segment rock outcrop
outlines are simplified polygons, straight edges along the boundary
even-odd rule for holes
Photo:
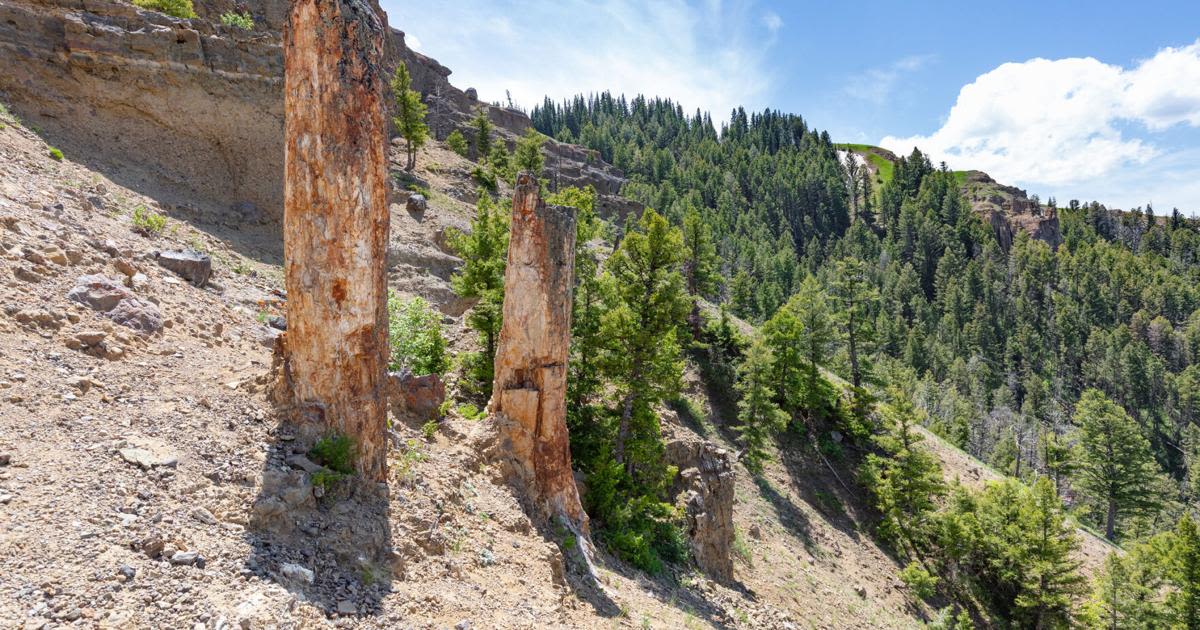
[[[289,409],[298,421],[324,427],[352,438],[356,449],[355,466],[365,478],[382,482],[386,477],[387,348],[386,259],[389,225],[385,108],[383,103],[387,78],[382,66],[384,26],[366,0],[294,0],[285,45],[286,70],[285,93],[286,132],[284,245],[288,328],[283,345]]]
[[[283,66],[282,33],[289,5],[286,0],[244,3],[233,0],[195,0],[197,19],[177,19],[117,0],[23,0],[0,2],[0,57],[5,61],[0,75],[0,98],[72,158],[90,160],[90,166],[122,184],[145,192],[162,201],[205,213],[230,224],[281,220],[283,208]],[[406,46],[404,33],[387,27],[386,17],[375,0],[367,0],[386,30],[383,69],[389,75],[399,62],[405,62],[429,107],[429,126],[440,140],[455,129],[465,129],[477,110],[485,108],[501,140],[511,146],[532,125],[525,113],[480,102],[472,90],[462,91],[449,84],[450,69]],[[592,184],[602,194],[616,194],[624,182],[622,174],[589,149],[551,141],[545,144],[549,177],[563,186]],[[220,25],[222,12],[249,8],[256,22],[252,32]]]
[[[666,444],[666,460],[681,470],[672,490],[676,503],[684,507],[687,523],[687,531],[695,560],[701,569],[718,580],[727,582],[733,578],[733,565],[731,553],[734,541],[733,504],[735,491],[734,456],[728,451],[706,441],[675,440]]]
[[[589,520],[582,508],[572,470],[565,411],[566,380],[571,317],[576,220],[573,209],[548,205],[539,197],[538,183],[529,173],[521,173],[514,194],[510,242],[506,269],[503,321],[496,354],[493,396],[488,409],[494,414],[500,438],[497,455],[505,465],[509,479],[522,490],[540,519],[561,519],[578,533],[587,534]]]
[[[1044,207],[1035,199],[1031,199],[1025,190],[1000,184],[982,171],[968,171],[962,186],[963,193],[975,212],[992,227],[998,241],[1006,251],[1010,248],[1017,232],[1022,231],[1028,232],[1032,238],[1044,241],[1052,247],[1057,247],[1062,240],[1059,222],[1055,208]]]

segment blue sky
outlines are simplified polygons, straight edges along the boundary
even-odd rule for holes
[[[915,144],[956,169],[978,168],[1044,197],[1095,199],[1120,208],[1153,203],[1159,213],[1176,206],[1190,213],[1200,212],[1200,2],[901,2],[834,2],[563,0],[552,2],[461,0],[452,3],[382,0],[392,26],[405,31],[412,46],[453,69],[452,82],[461,88],[476,87],[484,100],[504,100],[506,89],[518,104],[529,107],[546,95],[556,98],[602,90],[672,97],[690,111],[701,107],[723,121],[731,107],[772,108],[800,114],[839,141],[879,144],[906,152]]]

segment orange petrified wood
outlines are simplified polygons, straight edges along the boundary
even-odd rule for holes
[[[537,181],[527,173],[521,173],[515,190],[505,282],[502,325],[495,361],[494,391],[490,406],[499,427],[502,455],[510,466],[510,477],[521,487],[541,518],[562,518],[569,527],[586,536],[588,525],[572,472],[565,408],[567,365],[570,336],[576,220],[574,209],[548,205],[540,199]]]
[[[284,344],[284,366],[290,406],[298,420],[349,436],[355,441],[357,470],[367,479],[384,480],[386,472],[386,390],[387,332],[385,259],[389,225],[387,197],[385,92],[386,74],[382,67],[385,26],[366,0],[293,0],[284,40],[285,78],[285,206],[284,229],[288,330]]]

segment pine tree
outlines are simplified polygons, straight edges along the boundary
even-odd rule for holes
[[[826,407],[829,386],[820,373],[820,368],[828,361],[836,336],[834,314],[829,304],[828,296],[815,277],[809,276],[801,283],[797,292],[783,307],[793,313],[796,320],[800,324],[796,341],[804,360],[803,405],[807,412],[807,418],[811,422],[828,411]]]
[[[700,214],[693,208],[689,208],[684,217],[682,230],[685,253],[683,269],[687,290],[692,302],[689,321],[695,338],[700,336],[701,320],[699,302],[701,298],[710,296],[717,287],[720,279],[718,268],[719,261],[709,225],[702,220]]]
[[[739,434],[745,447],[741,460],[752,473],[761,473],[763,463],[767,458],[766,445],[772,436],[786,427],[787,417],[778,407],[772,399],[773,358],[767,345],[761,336],[756,336],[752,341],[738,370],[737,389],[741,397],[738,403],[738,426],[734,428]]]
[[[473,131],[473,140],[476,158],[479,161],[485,160],[491,155],[492,145],[492,125],[486,107],[480,107],[472,119],[470,124]]]
[[[603,312],[603,289],[598,272],[598,259],[596,251],[587,244],[598,236],[601,227],[594,210],[595,190],[590,185],[586,189],[568,188],[547,197],[547,203],[576,208],[576,228],[575,273],[576,285],[573,297],[571,351],[568,367],[568,421],[580,420],[571,427],[573,442],[577,434],[594,428],[582,426],[593,398],[598,395],[603,384],[597,360],[604,347],[604,340],[600,334],[601,316]]]
[[[879,294],[868,278],[866,266],[857,259],[847,258],[836,262],[833,272],[832,298],[841,307],[837,312],[837,320],[846,343],[851,374],[851,382],[856,389],[862,386],[867,366],[866,360],[874,337],[874,321],[873,310]]]
[[[914,429],[917,413],[906,393],[894,388],[889,391],[892,402],[885,410],[886,430],[875,438],[881,452],[869,454],[861,469],[862,484],[873,493],[875,506],[883,515],[878,531],[884,539],[891,541],[918,560],[922,560],[929,531],[929,521],[936,507],[936,501],[946,490],[938,460],[920,445],[922,438]]]
[[[542,152],[542,147],[547,138],[531,127],[518,141],[515,154],[515,162],[517,169],[527,171],[533,174],[535,178],[540,177],[544,167],[545,159]]]
[[[1190,516],[1184,515],[1178,523],[1174,533],[1174,540],[1170,552],[1170,561],[1167,573],[1171,582],[1175,585],[1176,591],[1169,596],[1168,602],[1176,618],[1176,626],[1190,630],[1200,630],[1200,530]]]
[[[415,166],[417,151],[427,142],[429,129],[425,121],[426,106],[421,100],[420,94],[411,88],[411,77],[406,65],[402,61],[397,67],[391,82],[391,87],[395,104],[395,116],[392,120],[396,130],[406,141],[406,170],[412,170]]]
[[[1124,516],[1142,513],[1154,509],[1159,504],[1151,489],[1157,483],[1155,465],[1148,441],[1127,413],[1098,390],[1090,389],[1083,393],[1074,416],[1074,423],[1080,428],[1081,456],[1078,473],[1078,482],[1081,493],[1104,509],[1105,538],[1115,540],[1119,521]]]
[[[1066,524],[1062,506],[1054,486],[1048,478],[1041,477],[1034,483],[1020,509],[1020,527],[1024,536],[1024,544],[1021,552],[1024,569],[1021,573],[1020,593],[1015,600],[1017,616],[1026,620],[1028,628],[1069,628],[1071,624],[1073,602],[1085,585],[1084,579],[1078,572],[1079,563],[1071,558],[1078,545],[1073,530]]]
[[[614,458],[631,473],[640,464],[649,464],[661,448],[657,418],[651,410],[652,405],[679,392],[682,369],[676,326],[682,322],[687,306],[682,277],[678,270],[683,255],[682,236],[678,229],[671,227],[665,218],[650,209],[646,209],[634,229],[628,232],[606,264],[606,293],[610,302],[602,320],[602,335],[613,344],[606,358],[606,370],[619,392],[621,418],[613,449]]]
[[[469,235],[453,230],[449,237],[450,245],[463,260],[463,267],[451,279],[452,287],[460,297],[478,300],[467,318],[467,323],[480,334],[484,350],[471,370],[474,383],[484,398],[490,397],[497,339],[502,323],[503,288],[509,232],[508,217],[490,196],[481,193]]]

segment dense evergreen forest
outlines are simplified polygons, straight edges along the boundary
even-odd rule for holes
[[[607,93],[557,104],[548,100],[530,115],[538,132],[595,149],[630,178],[623,192],[648,208],[621,230],[605,230],[595,214],[592,190],[557,190],[550,201],[580,209],[577,273],[568,408],[574,462],[587,478],[586,506],[609,550],[652,572],[685,557],[686,548],[665,489],[676,472],[664,464],[658,414],[665,405],[679,405],[680,379],[687,358],[733,405],[742,463],[755,474],[770,456],[772,442],[785,431],[826,460],[854,448],[858,478],[880,515],[876,533],[907,565],[901,575],[915,596],[946,603],[943,627],[969,627],[975,618],[1023,627],[1063,627],[1079,621],[1105,627],[1200,627],[1200,543],[1191,517],[1200,500],[1200,222],[1176,212],[1159,219],[1150,208],[1119,212],[1094,203],[1047,204],[1060,221],[1061,243],[1054,247],[1023,232],[1006,248],[964,198],[957,175],[913,149],[887,180],[837,150],[828,134],[812,129],[797,115],[735,111],[719,132],[706,114],[687,115],[669,100],[615,97]],[[502,206],[483,196],[472,232],[453,239],[466,264],[455,285],[461,293],[482,298],[470,322],[481,334],[482,356],[468,362],[479,390],[485,390],[502,280],[506,230]],[[919,423],[1012,477],[979,493],[948,485],[914,428]],[[461,153],[479,156],[476,178],[487,191],[522,168],[541,172],[535,136],[526,136],[514,157],[492,142],[487,121],[480,116],[472,138],[455,139]],[[1090,587],[1078,571],[1076,522],[1134,551],[1112,559]],[[756,325],[750,337],[736,331],[733,315]],[[701,314],[704,300],[719,307]]]

